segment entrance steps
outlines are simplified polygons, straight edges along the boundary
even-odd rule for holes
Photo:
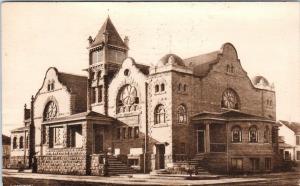
[[[117,159],[117,158],[113,156],[109,156],[108,159],[108,166],[109,164],[108,169],[109,175],[114,175],[129,174],[133,174],[137,172],[132,168],[128,166],[122,162]]]

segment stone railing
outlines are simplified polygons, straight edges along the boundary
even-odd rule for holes
[[[133,105],[118,106],[118,110],[117,108],[118,113],[123,113],[137,111],[138,109],[138,104],[131,104]]]

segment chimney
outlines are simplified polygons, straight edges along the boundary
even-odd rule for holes
[[[24,120],[26,120],[26,118],[27,106],[28,105],[24,104]]]
[[[125,45],[129,48],[129,37],[127,36],[125,36],[124,41]]]

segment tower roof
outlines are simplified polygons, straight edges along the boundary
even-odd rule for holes
[[[124,42],[117,31],[109,17],[108,17],[100,29],[98,33],[90,45],[90,47],[93,47],[98,45],[105,41],[105,35],[107,34],[108,37],[107,40],[106,44],[112,45],[123,48],[128,49]]]

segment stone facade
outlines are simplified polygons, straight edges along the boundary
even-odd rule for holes
[[[278,149],[276,117],[276,102],[274,88],[264,77],[255,77],[252,81],[242,67],[235,48],[232,44],[228,43],[223,44],[220,50],[186,59],[182,59],[174,54],[168,54],[162,57],[156,65],[150,66],[137,63],[134,59],[128,56],[128,38],[122,40],[108,17],[95,38],[89,38],[89,59],[87,71],[88,77],[84,77],[60,72],[55,68],[49,68],[45,76],[42,86],[32,100],[30,119],[28,126],[34,139],[28,143],[36,145],[31,149],[37,160],[37,171],[43,173],[100,175],[103,168],[103,157],[115,157],[114,161],[122,162],[141,172],[147,172],[158,169],[172,168],[177,162],[198,161],[200,165],[212,171],[222,170],[226,172],[250,172],[271,171],[275,162]]]

